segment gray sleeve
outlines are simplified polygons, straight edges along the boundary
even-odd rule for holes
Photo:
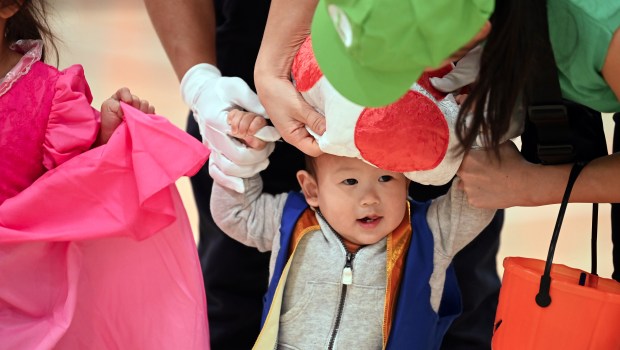
[[[279,229],[284,206],[288,193],[273,195],[262,192],[263,185],[260,176],[257,175],[249,179],[244,179],[246,191],[242,194],[221,186],[214,182],[210,203],[210,207],[213,219],[220,229],[232,238],[248,246],[255,247],[261,251],[272,251],[274,244],[279,245]]]
[[[457,188],[459,180],[457,176],[453,182],[447,194],[436,199],[430,206],[427,213],[427,221],[434,237],[433,271],[429,283],[431,290],[430,301],[434,311],[438,311],[442,297],[445,281],[446,271],[454,255],[478,235],[491,221],[495,213],[495,209],[481,209],[470,206],[465,193]]]
[[[435,251],[447,257],[452,257],[479,234],[491,221],[495,213],[496,209],[481,209],[470,206],[465,193],[457,188],[460,180],[457,176],[453,182],[447,194],[436,199],[430,206],[427,215],[427,219],[435,240]]]

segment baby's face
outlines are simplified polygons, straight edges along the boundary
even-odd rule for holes
[[[366,245],[376,243],[395,229],[402,221],[407,210],[406,202],[408,182],[405,176],[400,173],[382,170],[370,165],[359,159],[323,154],[315,159],[316,178],[318,186],[318,203],[322,214],[332,227],[344,238],[352,243],[359,245]]]

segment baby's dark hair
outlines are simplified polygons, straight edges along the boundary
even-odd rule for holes
[[[20,9],[11,17],[7,21],[4,35],[7,42],[11,44],[21,39],[28,39],[43,40],[45,44],[43,49],[42,60],[45,61],[46,53],[46,48],[48,49],[47,53],[53,53],[56,59],[56,63],[58,63],[58,52],[56,44],[58,39],[52,31],[48,21],[48,5],[46,1],[42,0],[0,0],[0,7],[12,6],[16,6]]]
[[[316,177],[315,157],[309,156],[310,155],[305,155],[305,169],[308,173],[314,177]]]

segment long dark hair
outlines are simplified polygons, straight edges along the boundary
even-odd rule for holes
[[[4,35],[6,40],[11,44],[21,39],[39,39],[45,41],[42,60],[45,60],[45,54],[51,52],[55,57],[58,63],[58,52],[56,44],[58,39],[52,31],[48,21],[48,4],[43,0],[0,0],[0,7],[11,6],[18,6],[19,10],[11,17],[7,21]]]
[[[527,104],[528,100],[526,91],[536,63],[536,54],[544,43],[540,31],[546,23],[546,1],[538,0],[497,0],[495,10],[491,18],[492,26],[481,56],[479,77],[462,106],[457,121],[457,135],[465,150],[472,146],[480,131],[486,145],[497,149],[501,137],[509,128],[511,116],[520,104]],[[466,117],[470,112],[472,116],[466,124]]]

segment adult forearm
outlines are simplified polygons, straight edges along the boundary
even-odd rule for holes
[[[323,116],[318,113],[302,98],[293,85],[290,79],[292,63],[297,52],[309,34],[313,16],[318,0],[301,0],[297,1],[283,0],[272,1],[263,39],[254,70],[255,83],[259,98],[271,120],[280,133],[283,139],[307,154],[317,156],[322,153],[316,141],[305,128],[309,127],[317,134],[322,135],[326,126]]]
[[[500,160],[496,159],[494,150],[477,149],[469,151],[465,157],[457,174],[462,180],[460,186],[467,192],[468,200],[474,207],[485,208],[505,208],[517,206],[536,206],[561,203],[571,168],[571,164],[557,165],[543,165],[529,163],[521,156],[515,145],[511,142],[507,142],[499,146]],[[585,202],[611,203],[620,202],[620,182],[617,177],[620,172],[620,154],[615,154],[594,160],[587,165],[578,178],[575,184],[570,198],[570,202]]]
[[[616,203],[620,202],[620,154],[616,154],[594,160],[587,165],[579,176],[571,193],[570,202],[574,202],[591,203],[595,202],[602,203]],[[533,185],[531,192],[533,201],[532,205],[540,205],[560,203],[564,192],[570,170],[570,166],[545,166],[539,165],[536,170],[531,176],[531,182]]]
[[[199,63],[216,64],[215,45],[215,20],[213,4],[211,0],[189,0],[179,1],[157,0],[143,0],[154,27],[168,57],[179,80],[181,80],[184,74],[193,66]]]
[[[273,0],[271,4],[268,18],[263,38],[255,67],[255,79],[258,85],[265,80],[261,79],[266,76],[284,78],[289,79],[292,61],[299,48],[305,39],[310,33],[312,19],[318,0],[305,0],[301,1],[279,0]]]

